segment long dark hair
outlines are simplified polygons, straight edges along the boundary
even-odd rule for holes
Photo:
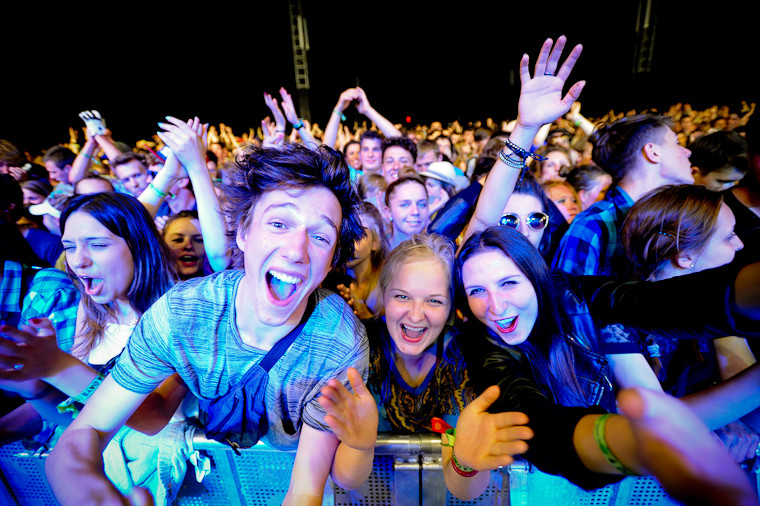
[[[112,233],[124,239],[130,250],[134,263],[134,276],[126,295],[132,308],[141,316],[162,295],[175,283],[176,276],[171,254],[161,238],[151,217],[142,204],[135,198],[129,195],[109,192],[77,196],[71,200],[62,213],[60,220],[61,233],[65,233],[66,222],[71,215],[77,212],[83,212],[96,220]],[[115,304],[109,303],[104,305],[96,303],[87,295],[81,282],[69,267],[68,272],[73,283],[79,289],[87,323],[77,337],[79,342],[71,352],[78,357],[86,357],[89,352],[101,340],[106,324],[116,321]]]
[[[468,305],[461,272],[465,262],[477,254],[489,251],[499,251],[511,259],[532,285],[536,293],[538,310],[538,317],[528,339],[515,347],[527,355],[537,382],[551,398],[560,404],[570,406],[586,405],[585,397],[575,374],[575,363],[570,341],[571,329],[568,317],[563,310],[545,261],[529,240],[516,230],[498,226],[492,226],[471,236],[463,245],[455,261],[454,276],[456,295],[462,310],[468,320],[476,320]],[[498,345],[505,346],[498,337]]]

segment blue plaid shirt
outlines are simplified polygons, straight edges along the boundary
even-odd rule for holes
[[[73,344],[79,296],[79,292],[65,273],[57,269],[28,267],[12,261],[4,261],[3,274],[0,283],[0,324],[16,326],[27,323],[32,318],[49,318],[55,330],[59,348],[68,352]],[[22,294],[24,269],[27,269],[27,276],[32,276],[28,283],[26,293]]]
[[[576,216],[562,238],[552,263],[552,267],[574,275],[593,275],[622,276],[629,272],[629,264],[622,245],[619,232],[626,215],[634,203],[628,194],[616,185],[607,194],[604,200],[596,203]]]

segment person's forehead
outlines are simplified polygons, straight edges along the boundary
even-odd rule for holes
[[[371,148],[380,147],[381,142],[380,139],[372,138],[367,138],[369,139],[365,139],[361,140],[361,144],[360,144],[362,148]]]
[[[309,217],[326,219],[332,222],[335,226],[339,227],[342,215],[340,203],[334,193],[326,187],[319,186],[306,188],[296,188],[281,190],[271,190],[263,193],[254,206],[254,213],[260,216],[265,213],[279,209],[283,209],[303,214]]]
[[[114,171],[118,174],[128,174],[143,173],[147,174],[147,170],[140,161],[136,160],[131,160],[128,162],[114,167]]]
[[[515,213],[519,215],[526,215],[532,213],[532,212],[543,211],[543,206],[539,199],[533,195],[525,194],[514,194],[510,196],[504,211]]]
[[[573,194],[570,189],[563,185],[554,185],[549,190],[549,194],[556,198],[556,196],[569,196]]]
[[[569,159],[567,155],[563,152],[557,151],[551,151],[546,154],[547,162],[551,162],[562,161],[569,163]]]
[[[409,181],[397,187],[391,196],[391,200],[403,200],[426,199],[426,188],[415,181]]]
[[[390,156],[399,158],[405,156],[409,158],[413,158],[410,152],[404,148],[399,146],[391,146],[386,148],[383,154],[383,158]]]

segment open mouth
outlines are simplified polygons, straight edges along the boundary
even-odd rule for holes
[[[193,267],[198,263],[199,259],[200,258],[194,255],[182,255],[178,257],[179,262],[185,267]]]
[[[411,326],[404,324],[400,324],[402,336],[406,341],[413,342],[419,342],[423,337],[427,331],[427,327],[419,327]]]
[[[516,328],[518,320],[518,316],[513,317],[495,321],[495,323],[499,331],[503,333],[508,333],[513,332]]]
[[[297,277],[293,276],[273,270],[270,270],[266,275],[266,279],[269,290],[275,301],[286,302],[296,292],[298,285],[302,283],[303,280]]]
[[[90,296],[97,295],[100,291],[103,285],[103,280],[98,278],[84,277],[80,277],[80,279],[83,284],[86,294]]]

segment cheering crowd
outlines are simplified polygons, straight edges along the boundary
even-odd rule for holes
[[[747,475],[760,450],[760,374],[755,357],[759,327],[760,138],[753,104],[696,111],[682,103],[661,114],[653,110],[586,118],[578,102],[585,82],[567,83],[582,50],[559,36],[519,62],[521,89],[516,117],[511,121],[400,127],[375,110],[361,87],[341,93],[323,130],[299,117],[289,92],[263,96],[271,115],[244,135],[191,118],[166,117],[155,136],[130,146],[116,140],[98,111],[83,111],[84,143],[73,128],[68,141],[31,157],[8,140],[0,141],[1,278],[0,283],[0,387],[5,408],[0,419],[0,443],[23,441],[49,451],[46,478],[61,504],[173,502],[188,466],[204,458],[189,442],[197,432],[238,449],[263,441],[276,449],[297,450],[286,504],[320,504],[328,475],[345,490],[360,487],[371,473],[377,434],[441,433],[444,479],[450,493],[463,500],[478,498],[487,488],[491,471],[522,458],[589,491],[632,475],[653,475],[678,501],[714,504],[757,504],[758,496]],[[344,124],[350,106],[367,120],[360,126]]]

